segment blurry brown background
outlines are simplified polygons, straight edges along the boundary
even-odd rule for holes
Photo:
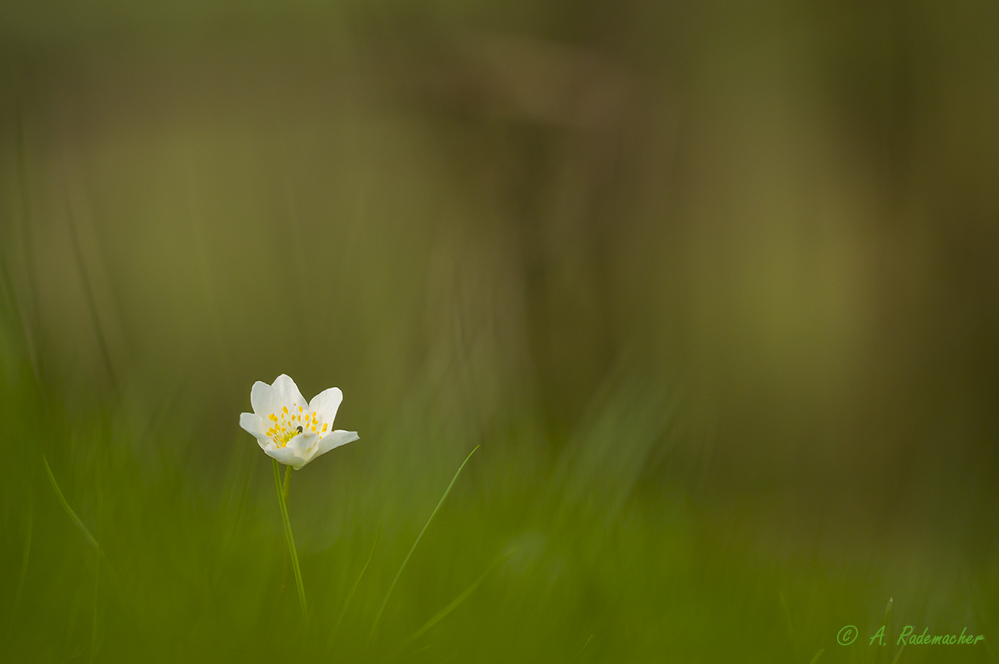
[[[117,398],[128,405],[136,432],[170,426],[219,443],[194,452],[206,461],[223,457],[252,381],[290,372],[309,396],[334,382],[348,395],[340,417],[372,439],[417,413],[456,441],[527,425],[553,453],[612,401],[636,408],[636,417],[679,409],[669,429],[651,423],[634,481],[652,488],[676,480],[723,512],[760,509],[765,528],[806,538],[827,532],[904,532],[928,546],[970,545],[977,556],[994,550],[997,443],[997,214],[999,210],[999,16],[990,3],[550,2],[540,3],[88,3],[4,3],[0,18],[0,234],[8,293],[23,315],[33,366],[47,388],[82,409]]]

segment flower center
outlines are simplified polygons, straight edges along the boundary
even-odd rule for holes
[[[314,411],[308,414],[304,414],[304,408],[299,405],[297,414],[291,414],[287,407],[282,407],[281,414],[271,414],[267,417],[273,424],[266,432],[279,448],[285,447],[287,443],[297,435],[311,431],[313,433],[325,433],[328,428],[328,423],[318,421],[318,414]]]

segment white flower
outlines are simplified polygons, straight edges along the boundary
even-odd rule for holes
[[[315,458],[335,448],[359,439],[356,432],[332,429],[333,421],[343,397],[341,390],[335,387],[324,390],[307,403],[294,382],[289,376],[282,374],[271,385],[258,381],[253,385],[250,396],[253,413],[241,413],[240,426],[256,438],[260,447],[265,453],[283,464],[289,465],[298,470]]]

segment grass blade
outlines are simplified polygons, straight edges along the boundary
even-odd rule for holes
[[[783,592],[779,592],[779,598],[786,622],[786,628],[789,640],[793,642],[794,640],[794,631],[790,611],[785,599]]]
[[[125,601],[115,570],[102,547],[89,531],[66,500],[56,480],[45,455],[43,454],[43,460],[48,478],[62,506],[70,518],[87,540],[90,545],[96,550],[99,556],[107,565],[109,570],[111,583],[116,596],[124,606]]]
[[[353,586],[341,611],[336,624],[327,645],[326,651],[327,655],[331,649],[346,612],[351,602],[355,592],[371,561],[380,536],[381,523],[379,523],[378,533],[376,534],[376,538],[370,554]]]
[[[477,445],[469,454],[458,469],[440,500],[424,526],[408,553],[395,577],[377,614],[368,637],[368,643],[373,638],[381,617],[396,584],[413,552],[423,536],[431,522],[445,500],[461,472],[471,457],[479,446]]]
[[[586,648],[592,640],[595,635],[591,634],[586,641],[574,659],[574,661],[579,660]]]
[[[119,385],[116,373],[111,358],[111,354],[97,306],[93,289],[86,268],[75,225],[74,219],[67,192],[66,197],[66,206],[67,222],[69,230],[69,236],[74,253],[81,285],[84,291],[86,301],[99,344],[100,351],[113,388],[117,395],[119,391]]]
[[[31,549],[33,529],[33,500],[29,500],[28,511],[28,520],[26,538],[22,558],[21,568],[12,606],[12,617],[8,623],[4,638],[6,644],[9,640],[14,624],[14,616],[18,615],[17,611],[19,604],[26,576]],[[29,491],[29,499],[34,494]]]
[[[94,599],[91,638],[91,644],[88,661],[92,664],[97,654],[100,644],[98,638],[98,628],[100,579],[101,557],[101,553],[99,549],[95,554],[95,574]],[[98,468],[97,476],[98,496],[98,502],[97,525],[98,532],[100,535],[103,507],[103,496],[101,488],[99,465]]]
[[[420,628],[406,639],[396,652],[396,656],[403,649],[421,636],[444,618],[473,593],[485,579],[496,567],[500,563],[513,553],[513,550],[505,554],[497,557],[481,576],[461,593],[455,599],[439,612]]]
[[[66,500],[52,472],[49,463],[43,453],[43,460],[47,475],[52,486],[62,506],[68,515],[87,540],[89,544],[99,552],[101,552],[100,546]]]

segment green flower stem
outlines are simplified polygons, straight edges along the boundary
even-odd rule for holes
[[[290,480],[290,467],[286,473],[284,485],[282,489],[278,460],[274,459],[273,464],[275,481],[284,528],[289,549],[299,597],[303,619],[308,620],[307,606],[297,552],[294,541],[286,502],[287,490]]]

